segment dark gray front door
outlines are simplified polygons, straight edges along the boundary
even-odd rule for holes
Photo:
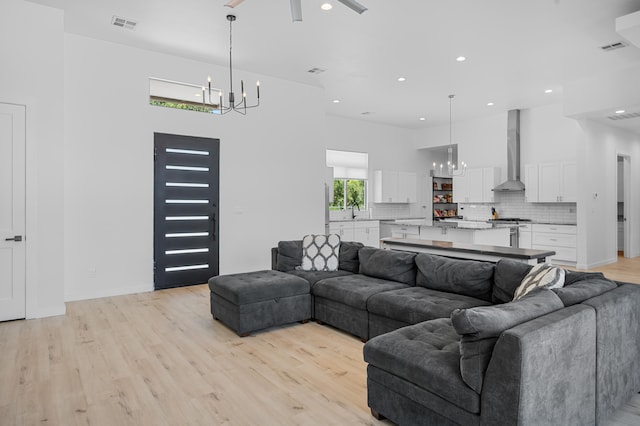
[[[156,290],[175,287],[206,283],[209,278],[219,274],[219,247],[218,238],[219,226],[218,213],[219,191],[219,140],[215,139],[156,133],[154,137],[155,161],[154,184],[154,286]]]

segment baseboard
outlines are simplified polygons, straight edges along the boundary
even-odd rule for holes
[[[146,285],[139,286],[122,288],[115,288],[105,289],[101,291],[83,294],[79,293],[65,294],[65,302],[77,301],[94,299],[107,297],[111,297],[132,294],[149,292],[154,290],[152,286]]]
[[[576,265],[577,270],[578,269],[591,269],[610,264],[615,263],[616,263],[618,259],[617,258],[613,258],[601,261],[588,264],[584,264]]]
[[[54,306],[43,307],[39,308],[32,312],[28,312],[27,319],[32,319],[48,317],[66,315],[66,305],[63,303],[62,305]]]

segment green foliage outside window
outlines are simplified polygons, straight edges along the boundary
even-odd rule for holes
[[[330,210],[339,210],[349,208],[353,206],[359,209],[362,209],[366,207],[365,189],[366,187],[364,180],[341,179],[334,179],[334,200],[330,206]]]

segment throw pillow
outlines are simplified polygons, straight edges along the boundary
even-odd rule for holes
[[[493,303],[504,303],[512,301],[516,289],[533,266],[528,264],[511,259],[502,258],[496,263],[494,275],[494,283],[492,295],[492,299]]]
[[[515,291],[513,301],[517,301],[535,289],[544,288],[552,289],[561,287],[564,285],[565,273],[564,269],[552,266],[547,263],[542,263],[534,266],[524,278],[521,283]]]
[[[340,237],[336,234],[330,234],[328,235],[308,235],[303,238],[302,245],[302,260],[301,269],[307,271],[338,271],[339,259]]]

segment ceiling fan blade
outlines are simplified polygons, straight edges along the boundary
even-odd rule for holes
[[[225,4],[225,6],[232,8],[234,8],[243,2],[245,0],[232,0]]]
[[[292,21],[295,22],[300,22],[302,21],[302,17],[301,0],[290,0],[291,7]]]
[[[356,1],[354,0],[338,0],[338,1],[360,14],[361,14],[368,10],[367,8]]]

